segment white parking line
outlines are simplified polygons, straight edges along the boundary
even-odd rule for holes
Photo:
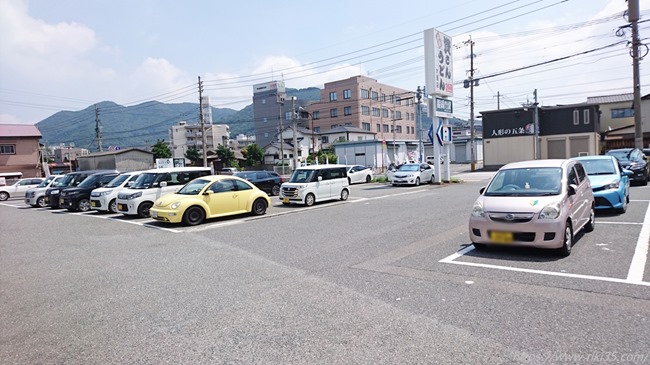
[[[110,219],[119,222],[137,225],[145,227],[150,228],[166,231],[174,233],[180,233],[184,231],[180,230],[168,228],[156,226],[151,224],[151,222],[143,222],[137,221],[121,220],[115,219],[114,216],[105,216],[89,214],[90,212],[79,212],[75,213],[67,213],[70,214],[83,215],[89,217],[103,219]]]
[[[642,228],[638,238],[635,251],[627,276],[627,280],[633,282],[643,282],[644,273],[648,252],[650,236],[650,204],[648,204]]]

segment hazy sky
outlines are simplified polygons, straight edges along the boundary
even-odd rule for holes
[[[198,102],[198,76],[204,80],[205,94],[210,96],[213,106],[240,109],[252,102],[252,84],[283,78],[289,88],[322,87],[324,83],[362,74],[387,84],[411,90],[424,85],[423,30],[433,27],[453,37],[455,89],[453,98],[455,115],[466,120],[469,115],[469,91],[461,85],[470,67],[469,46],[462,44],[471,38],[474,43],[475,77],[480,78],[565,57],[562,61],[483,79],[475,90],[475,111],[513,107],[532,100],[535,88],[542,106],[583,102],[588,97],[632,92],[632,61],[625,43],[631,36],[630,29],[620,38],[614,33],[628,22],[622,15],[628,4],[623,0],[458,0],[364,1],[344,0],[287,2],[271,1],[145,0],[0,0],[0,123],[36,123],[61,110],[81,110],[97,102],[108,100],[127,106],[153,100],[169,103]],[[649,76],[645,59],[641,64],[642,95],[648,92]],[[650,0],[640,0],[641,20],[650,19]],[[650,23],[640,22],[640,37],[645,40],[650,32]]]

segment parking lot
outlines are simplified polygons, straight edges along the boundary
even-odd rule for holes
[[[16,362],[33,362],[38,358],[30,349],[34,340],[49,341],[51,347],[36,345],[40,352],[60,360],[63,353],[71,363],[98,361],[102,357],[151,363],[160,361],[205,362],[209,359],[233,359],[241,363],[304,363],[305,356],[315,356],[310,363],[336,363],[341,355],[360,363],[432,363],[528,363],[542,355],[612,353],[649,355],[650,270],[647,258],[650,227],[650,187],[633,186],[627,213],[598,212],[595,231],[578,235],[572,254],[564,258],[548,250],[496,247],[481,251],[474,250],[467,235],[467,221],[474,198],[491,173],[458,173],[464,183],[401,188],[375,183],[353,185],[349,201],[317,204],[311,207],[281,205],[276,196],[264,217],[241,216],[212,220],[194,228],[116,214],[82,213],[27,207],[19,199],[0,203],[0,213],[9,226],[0,232],[2,301],[7,310],[0,320],[5,330],[0,350]],[[255,361],[261,353],[270,357],[265,361]],[[179,342],[164,349],[159,343]],[[21,293],[14,298],[7,295],[15,290]],[[113,343],[111,350],[100,343]],[[47,327],[57,322],[58,330]],[[128,341],[136,342],[131,350]]]

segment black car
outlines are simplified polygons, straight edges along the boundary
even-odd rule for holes
[[[283,178],[278,174],[272,171],[245,171],[241,172],[234,172],[233,175],[249,181],[255,185],[261,190],[272,196],[277,196],[280,192],[280,187],[283,182]]]
[[[606,155],[608,155],[616,157],[623,168],[632,171],[633,173],[630,177],[630,181],[639,183],[646,186],[650,177],[649,168],[646,155],[639,148],[623,148],[621,149],[613,149],[606,152]]]
[[[45,195],[45,204],[51,208],[60,208],[60,194],[63,189],[74,187],[78,186],[80,184],[89,176],[96,173],[107,172],[117,172],[114,170],[91,170],[87,171],[77,171],[66,174],[61,180],[56,182],[54,186],[47,189]]]
[[[99,188],[107,184],[117,176],[120,174],[116,171],[111,171],[107,172],[100,172],[90,175],[77,186],[62,189],[60,193],[59,202],[59,206],[62,208],[66,208],[70,211],[88,211],[91,209],[90,196],[92,190]]]

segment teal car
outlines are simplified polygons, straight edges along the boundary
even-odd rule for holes
[[[613,209],[620,213],[625,213],[629,202],[630,178],[633,172],[627,169],[623,169],[616,158],[612,156],[604,155],[606,156],[585,156],[574,158],[582,163],[588,175],[592,188],[595,201],[595,209],[601,210],[606,209]]]

